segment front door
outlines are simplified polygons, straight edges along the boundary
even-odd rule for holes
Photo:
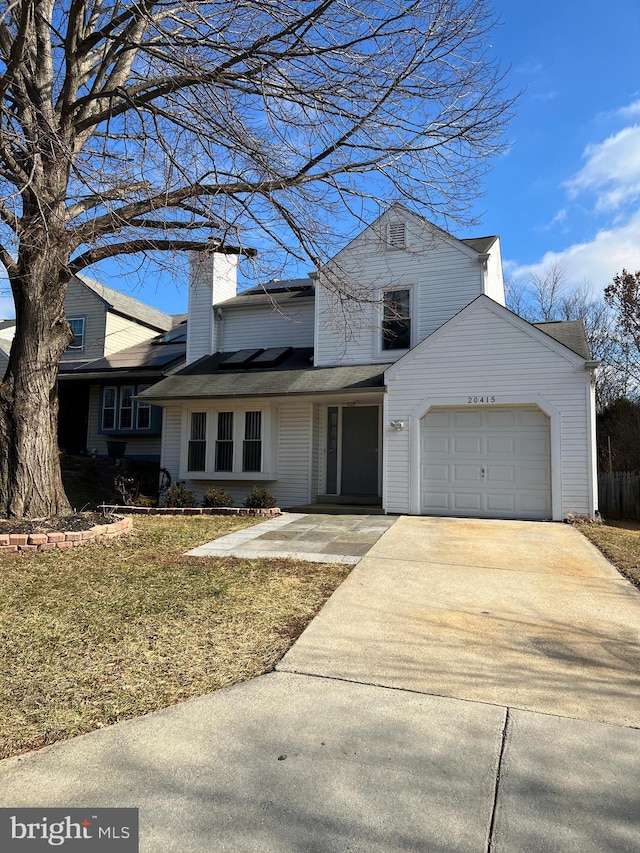
[[[341,495],[378,495],[378,449],[379,439],[378,406],[355,406],[342,408]]]

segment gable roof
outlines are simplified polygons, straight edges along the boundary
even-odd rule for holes
[[[578,353],[562,339],[573,340],[578,337],[577,331],[572,325],[576,323],[582,327],[582,321],[567,321],[572,328],[568,330],[557,328],[565,325],[563,321],[548,324],[555,327],[555,334],[551,334],[526,320],[485,294],[481,294],[468,304],[392,365],[391,369],[410,363],[415,357],[419,357],[422,352],[470,313],[483,305],[505,320],[553,349],[568,360],[576,363],[577,358],[589,362],[591,358],[587,345],[585,349],[586,354]]]
[[[329,367],[325,368],[313,367],[313,348],[291,348],[287,357],[271,368],[235,369],[225,369],[220,366],[234,357],[238,353],[220,353],[202,358],[156,384],[142,393],[140,398],[150,400],[208,398],[269,397],[296,394],[333,393],[384,390],[384,370],[391,365],[382,364]]]
[[[172,328],[173,320],[171,316],[136,299],[120,292],[86,276],[78,274],[74,277],[107,304],[109,309],[127,318],[132,319],[143,325],[158,331],[167,331]]]
[[[573,321],[551,321],[539,323],[534,323],[533,325],[576,353],[587,360],[591,359],[591,355],[583,321],[581,320],[575,320]]]
[[[461,239],[460,241],[481,254],[487,253],[491,247],[499,237],[496,235],[476,238]]]

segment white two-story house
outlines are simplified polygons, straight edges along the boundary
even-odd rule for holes
[[[378,505],[390,513],[561,520],[571,513],[591,517],[596,512],[594,370],[581,323],[529,324],[505,308],[499,238],[457,239],[396,204],[312,276],[236,293],[236,256],[219,253],[193,259],[190,284],[186,367],[143,392],[139,399],[164,407],[161,465],[200,496],[211,483],[226,488],[239,503],[252,484],[261,483],[274,493],[280,506],[289,507],[325,502]]]

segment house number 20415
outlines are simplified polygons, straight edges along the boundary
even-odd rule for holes
[[[467,401],[468,404],[491,403],[495,403],[496,399],[495,395],[487,395],[483,396],[468,396]]]

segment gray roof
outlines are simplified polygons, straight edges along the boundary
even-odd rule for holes
[[[462,239],[459,241],[461,242],[478,252],[482,254],[487,253],[494,242],[498,239],[497,235],[476,238]]]
[[[0,320],[0,330],[9,329],[15,327],[16,323],[16,319],[7,319],[5,320]]]
[[[585,331],[583,320],[575,320],[573,321],[554,321],[532,324],[574,352],[587,360],[591,360],[591,355]]]
[[[171,316],[136,299],[106,286],[95,280],[79,274],[75,277],[106,303],[114,311],[129,318],[133,319],[142,324],[159,331],[166,331],[172,328],[174,322]]]
[[[162,375],[164,371],[184,360],[186,353],[186,344],[182,342],[164,344],[152,341],[141,343],[101,358],[92,360],[78,365],[65,364],[61,365],[60,373],[77,375],[82,374],[109,373],[115,371],[133,371],[144,372],[148,374]]]
[[[257,290],[248,292],[242,293],[219,304],[220,308],[237,307],[251,305],[259,305],[268,304],[280,306],[286,303],[295,303],[296,301],[313,299],[313,291],[309,290],[279,291],[270,291],[266,293]]]
[[[258,369],[221,369],[220,365],[231,357],[233,353],[220,353],[201,359],[159,382],[141,394],[141,398],[153,400],[207,398],[225,398],[258,396],[262,397],[301,394],[353,392],[384,389],[384,372],[390,365],[386,364],[312,368],[313,348],[292,349],[289,356],[274,368]]]

